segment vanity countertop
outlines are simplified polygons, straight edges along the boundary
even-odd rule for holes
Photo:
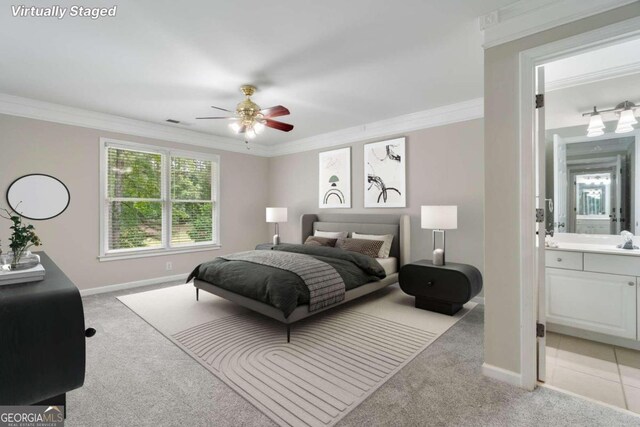
[[[586,243],[572,243],[558,242],[558,247],[545,247],[546,250],[555,251],[563,251],[578,252],[593,253],[617,255],[632,256],[640,256],[640,249],[629,250],[625,249],[616,248],[615,245],[590,244]]]

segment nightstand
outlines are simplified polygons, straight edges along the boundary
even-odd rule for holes
[[[403,266],[399,272],[399,283],[402,290],[406,293],[415,297],[415,307],[445,314],[452,315],[459,311],[463,305],[477,295],[482,290],[482,276],[478,269],[470,265],[454,263],[447,263],[442,266],[434,266],[430,260],[420,260]]]

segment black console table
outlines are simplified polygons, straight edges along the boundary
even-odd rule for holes
[[[44,252],[40,252],[41,262],[46,271],[45,279],[37,282],[7,285],[0,286],[0,405],[27,405],[40,403],[50,405],[65,405],[65,392],[81,387],[85,376],[85,328],[82,301],[78,289]],[[92,335],[93,330],[87,330],[87,336]]]
[[[399,283],[402,290],[406,293],[415,297],[415,307],[446,314],[452,315],[459,311],[465,303],[478,294],[482,288],[482,276],[478,269],[470,265],[454,263],[447,263],[442,266],[434,266],[430,260],[420,260],[403,266],[399,272]]]

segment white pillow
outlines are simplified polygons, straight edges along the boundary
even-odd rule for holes
[[[346,239],[348,235],[348,232],[332,232],[316,230],[315,229],[314,236],[327,238],[336,239]]]
[[[394,236],[393,234],[381,235],[372,235],[360,234],[353,231],[352,236],[353,238],[369,240],[380,240],[384,242],[380,249],[378,254],[378,258],[388,258],[389,256]]]

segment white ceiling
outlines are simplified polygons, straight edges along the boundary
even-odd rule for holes
[[[253,0],[180,2],[143,0],[118,2],[117,18],[13,18],[8,7],[0,15],[0,51],[2,55],[0,92],[110,114],[159,123],[169,118],[183,121],[178,127],[224,136],[232,136],[224,123],[194,121],[195,116],[216,115],[210,104],[232,109],[241,98],[238,86],[252,82],[260,89],[253,99],[264,108],[278,104],[286,105],[293,114],[282,119],[297,126],[288,134],[268,129],[255,142],[262,144],[281,143],[483,96],[483,60],[482,39],[477,17],[514,2],[510,0],[404,0],[398,3],[387,0],[329,0],[321,1],[281,0],[269,2]],[[91,1],[91,6],[113,6],[114,1]],[[60,6],[72,6],[76,1],[59,1]]]
[[[626,42],[612,45],[604,48],[559,60],[545,65],[545,79],[552,87],[554,83],[561,82],[568,84],[579,81],[581,76],[589,75],[596,76],[606,75],[614,69],[620,75],[625,73],[625,71],[637,72],[640,67],[640,38]]]

